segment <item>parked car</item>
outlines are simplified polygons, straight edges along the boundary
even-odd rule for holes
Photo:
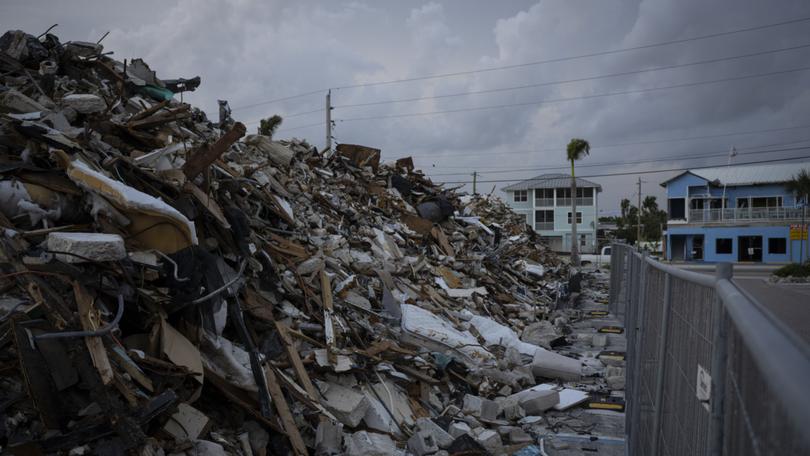
[[[611,246],[603,246],[599,254],[580,254],[580,265],[585,266],[594,265],[598,267],[609,265],[611,260]]]

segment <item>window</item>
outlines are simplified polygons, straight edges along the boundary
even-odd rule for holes
[[[547,188],[545,189],[535,189],[535,205],[539,207],[549,207],[554,206],[554,189]]]
[[[559,206],[571,206],[571,193],[570,188],[556,188],[556,204]]]
[[[582,224],[582,213],[577,211],[576,216],[576,223],[578,224]],[[572,222],[572,213],[568,211],[567,216],[567,223],[570,225]]]
[[[527,202],[528,200],[528,190],[515,190],[513,198],[514,202]]]
[[[768,252],[771,254],[786,254],[786,250],[787,244],[786,238],[768,238]]]
[[[580,247],[583,247],[587,246],[587,239],[586,235],[580,235]]]
[[[751,198],[752,207],[756,208],[777,207],[782,207],[782,197],[780,196],[778,197],[759,197]]]
[[[685,198],[670,198],[668,201],[668,213],[669,219],[674,220],[685,220]]]
[[[578,187],[576,190],[577,198],[576,205],[587,206],[593,206],[594,202],[593,194],[594,188],[590,187]]]
[[[716,254],[731,254],[732,250],[733,240],[730,238],[717,238],[716,241]]]
[[[535,212],[535,230],[554,230],[554,210],[539,210]]]

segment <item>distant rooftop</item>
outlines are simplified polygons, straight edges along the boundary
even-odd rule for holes
[[[501,190],[506,191],[525,190],[539,188],[566,188],[570,187],[571,181],[570,175],[558,173],[540,175],[505,187]],[[601,185],[581,178],[576,178],[576,184],[578,188],[595,187],[600,193],[602,190]]]
[[[663,187],[673,180],[687,173],[697,176],[717,185],[747,185],[781,183],[791,180],[800,170],[804,169],[810,172],[810,162],[795,162],[789,163],[746,165],[690,169],[661,183]]]

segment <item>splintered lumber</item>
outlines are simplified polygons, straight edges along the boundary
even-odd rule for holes
[[[232,128],[213,144],[202,148],[193,155],[183,166],[183,171],[189,180],[193,180],[224,153],[225,153],[232,144],[245,135],[246,129],[244,124],[237,122]]]
[[[289,438],[292,448],[296,455],[307,455],[308,453],[306,446],[300,434],[288,404],[279,385],[279,381],[271,367],[265,367],[264,370],[269,391],[278,415],[282,419],[282,424]]]
[[[98,311],[93,306],[94,299],[79,283],[74,282],[73,286],[80,318],[82,326],[85,331],[95,331],[100,327]],[[114,380],[114,374],[107,353],[102,340],[100,336],[86,336],[85,342],[90,353],[93,364],[99,372],[103,384],[108,385]]]
[[[285,326],[277,321],[275,323],[277,331],[283,342],[287,351],[288,356],[298,379],[309,396],[316,401],[318,400],[319,394],[315,388],[304,366],[299,354],[295,348]]]

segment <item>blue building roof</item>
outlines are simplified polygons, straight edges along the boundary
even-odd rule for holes
[[[783,183],[792,179],[800,170],[804,169],[810,172],[810,162],[794,162],[792,163],[765,164],[734,166],[727,166],[689,169],[661,183],[661,186],[666,187],[668,183],[686,174],[692,174],[716,185],[753,185]]]

